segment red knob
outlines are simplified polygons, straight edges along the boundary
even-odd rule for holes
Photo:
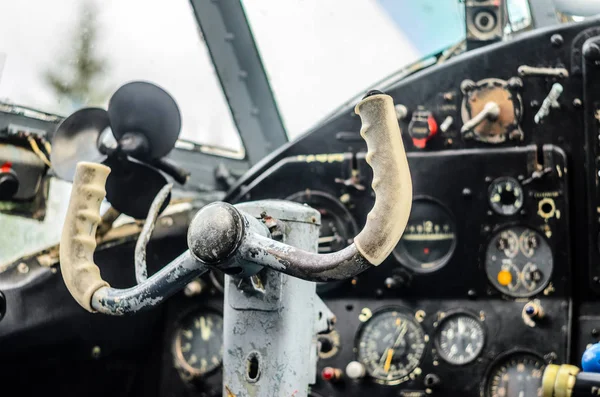
[[[334,382],[339,381],[342,377],[342,372],[340,369],[331,367],[326,367],[322,370],[321,375],[322,379],[326,381]]]

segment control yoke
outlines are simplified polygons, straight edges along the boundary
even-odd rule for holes
[[[105,183],[111,169],[101,164],[82,162],[77,165],[69,206],[60,244],[60,265],[65,284],[78,303],[88,311],[116,315],[131,313],[155,306],[184,287],[189,282],[211,268],[216,268],[234,277],[250,277],[265,267],[296,277],[311,281],[339,280],[352,277],[372,266],[377,266],[389,255],[399,240],[407,224],[412,200],[412,184],[406,156],[392,98],[377,91],[371,91],[356,105],[355,110],[362,122],[361,135],[367,144],[366,162],[373,168],[372,187],[376,195],[376,200],[363,229],[355,238],[353,244],[338,252],[327,254],[311,253],[271,239],[269,229],[262,222],[227,203],[218,202],[205,206],[195,216],[188,230],[188,250],[155,274],[135,286],[125,289],[112,288],[102,277],[93,257],[96,246],[95,234],[100,218],[99,209],[105,194]]]

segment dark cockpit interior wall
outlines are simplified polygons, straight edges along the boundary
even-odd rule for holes
[[[544,367],[550,363],[578,363],[585,348],[600,339],[600,186],[600,24],[599,20],[532,31],[512,40],[476,49],[382,88],[394,99],[413,181],[413,206],[405,233],[391,255],[379,266],[348,280],[317,285],[319,294],[336,317],[336,330],[319,335],[318,381],[310,388],[310,396],[538,396]],[[87,314],[71,299],[56,268],[44,266],[37,255],[22,259],[28,270],[18,265],[0,276],[3,306],[0,328],[0,383],[21,389],[22,396],[49,390],[77,395],[218,396],[221,392],[223,276],[216,272],[203,275],[163,305],[135,316],[113,317]],[[372,172],[365,160],[366,146],[359,136],[360,120],[350,105],[303,136],[283,146],[257,164],[231,188],[224,200],[234,203],[271,198],[287,199],[310,205],[322,214],[319,253],[334,252],[350,244],[373,205]],[[152,274],[186,249],[186,233],[193,211],[163,216],[148,248],[149,269]],[[135,284],[131,264],[135,241],[101,244],[95,256],[105,279],[118,288]]]

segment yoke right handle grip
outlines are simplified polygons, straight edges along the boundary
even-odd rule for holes
[[[368,150],[366,160],[373,170],[372,187],[376,195],[374,206],[367,216],[367,220],[363,230],[355,237],[354,242],[359,252],[373,265],[378,265],[388,257],[400,239],[408,222],[412,203],[412,184],[410,172],[399,126],[392,98],[388,95],[378,93],[373,95],[369,95],[356,105],[355,111],[360,117],[362,122],[361,135],[366,142]]]
[[[92,296],[99,289],[110,285],[101,278],[100,270],[94,262],[93,257],[96,246],[96,229],[101,220],[100,213],[100,206],[105,196],[105,184],[111,169],[101,164],[84,162],[77,163],[72,189],[71,196],[63,228],[60,245],[60,262],[61,272],[65,283],[70,293],[81,306],[91,312],[95,312],[91,305]]]

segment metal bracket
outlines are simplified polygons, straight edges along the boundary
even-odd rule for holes
[[[258,274],[264,287],[264,292],[257,291],[251,283],[250,279],[237,279],[232,277],[226,276],[226,281],[230,287],[226,289],[227,293],[227,302],[233,309],[242,310],[277,311],[281,306],[281,297],[282,291],[281,287],[285,274],[268,269],[265,269]]]

